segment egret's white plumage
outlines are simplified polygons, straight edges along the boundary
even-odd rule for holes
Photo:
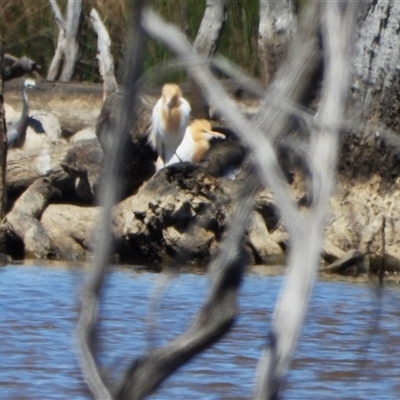
[[[208,120],[202,119],[195,120],[187,127],[184,138],[173,156],[170,160],[167,165],[170,165],[182,161],[197,163],[201,161],[210,148],[210,140],[214,138],[225,139],[225,135],[221,133],[213,131],[211,124]]]
[[[153,110],[152,117],[152,127],[149,139],[150,143],[157,152],[159,156],[157,163],[157,169],[166,166],[173,156],[176,150],[182,141],[188,124],[191,110],[189,103],[182,97],[182,92],[178,85],[174,84],[165,84],[162,89],[162,93],[161,97],[157,102]]]

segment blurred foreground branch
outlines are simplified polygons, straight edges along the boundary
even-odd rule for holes
[[[185,66],[190,76],[203,91],[204,95],[225,119],[227,126],[239,134],[250,153],[261,184],[271,187],[290,238],[289,263],[286,277],[275,310],[270,342],[259,363],[257,388],[254,397],[258,399],[276,399],[280,393],[301,329],[318,268],[321,243],[327,217],[327,207],[334,182],[338,137],[347,85],[349,47],[356,6],[353,2],[339,7],[338,1],[328,3],[308,2],[299,25],[299,37],[308,39],[290,47],[288,58],[283,68],[285,76],[279,71],[275,82],[265,95],[262,112],[253,124],[246,119],[210,71],[208,59],[200,57],[178,29],[168,24],[148,9],[142,9],[142,2],[137,2],[130,51],[126,59],[125,70],[126,99],[116,126],[111,127],[119,136],[112,141],[112,150],[106,160],[105,173],[101,193],[101,202],[104,208],[104,214],[95,252],[94,271],[82,294],[82,307],[78,330],[82,369],[86,380],[96,399],[114,398],[119,399],[141,399],[156,389],[169,375],[228,331],[237,315],[237,293],[247,261],[242,248],[242,240],[253,206],[253,199],[257,185],[243,187],[231,219],[228,230],[217,255],[210,265],[210,287],[205,303],[190,325],[187,331],[162,347],[152,349],[131,364],[111,390],[103,380],[97,364],[96,341],[93,332],[97,322],[99,303],[111,248],[109,232],[111,227],[111,210],[118,197],[118,178],[123,159],[124,138],[133,119],[131,111],[137,94],[143,41],[142,30],[158,41],[171,49]],[[275,102],[291,102],[304,96],[312,75],[321,61],[317,44],[322,25],[325,70],[322,97],[316,125],[311,127],[308,141],[304,143],[305,162],[308,166],[312,200],[309,209],[300,210],[279,163],[275,139],[285,134],[290,124],[290,115]],[[308,77],[307,83],[296,81]]]
[[[313,200],[311,208],[303,213],[290,198],[290,191],[278,162],[276,151],[271,140],[260,132],[266,127],[253,125],[243,117],[208,69],[208,65],[191,48],[189,44],[175,28],[166,24],[148,9],[144,14],[143,26],[150,35],[173,50],[182,61],[186,63],[189,74],[203,89],[205,95],[224,117],[228,126],[240,135],[241,139],[249,148],[253,155],[253,159],[263,183],[271,187],[290,236],[290,255],[287,275],[276,309],[270,347],[262,359],[260,366],[258,386],[255,398],[276,398],[281,390],[283,381],[290,363],[304,318],[319,262],[321,240],[326,221],[328,202],[334,179],[334,170],[336,161],[338,128],[342,117],[342,106],[347,87],[348,46],[350,41],[351,25],[354,21],[355,6],[351,5],[344,7],[348,13],[341,19],[338,3],[334,2],[326,6],[325,60],[327,67],[325,78],[324,94],[321,104],[321,130],[313,132],[307,160],[311,173]],[[321,4],[312,2],[307,5],[300,28],[305,30],[312,43],[316,44],[321,13]],[[294,59],[306,66],[310,51],[303,52],[305,46],[310,46],[306,40],[303,45],[297,48],[291,47],[291,51],[298,53],[287,56],[289,61],[284,67],[286,79],[302,78],[298,75],[297,63],[289,64]],[[270,117],[279,115],[272,141],[288,128],[288,115],[278,108],[269,106],[272,102],[272,98],[265,98],[265,114],[261,121],[270,121]],[[285,100],[289,86],[282,74],[280,84],[274,87],[274,98]],[[332,25],[341,30],[341,37],[336,41],[332,39]],[[298,98],[305,94],[300,85],[297,92]],[[317,60],[314,52],[313,63]],[[309,16],[314,22],[309,24]],[[340,71],[340,79],[335,75]],[[328,56],[335,53],[335,57]]]

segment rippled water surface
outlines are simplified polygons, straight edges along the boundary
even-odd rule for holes
[[[320,281],[316,286],[299,347],[288,380],[284,399],[400,399],[400,293],[397,289],[387,290],[379,301],[370,287],[353,283]],[[80,375],[75,355],[73,334],[77,317],[77,291],[86,275],[81,269],[66,269],[32,266],[7,266],[0,269],[0,399],[90,399]],[[158,345],[182,332],[189,322],[193,312],[200,307],[207,288],[207,276],[185,273],[174,280],[165,294],[157,313],[157,325],[146,331],[146,317],[148,313],[148,298],[161,274],[138,272],[133,269],[117,269],[109,273],[100,328],[102,349],[102,364],[112,376],[126,366],[132,358],[139,355],[149,341]],[[151,399],[247,399],[251,393],[255,369],[268,329],[274,302],[282,280],[282,276],[268,276],[252,273],[246,276],[241,292],[240,303],[241,314],[234,328],[222,341],[199,356],[167,381]]]

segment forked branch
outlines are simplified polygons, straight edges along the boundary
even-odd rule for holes
[[[60,81],[67,82],[72,78],[77,61],[79,52],[78,33],[81,21],[82,5],[82,0],[69,0],[67,6],[67,19],[65,20],[57,3],[56,0],[49,0],[51,5],[55,20],[59,29],[59,36],[56,51],[50,66],[47,76],[47,80],[55,80],[59,72],[60,67],[63,62],[63,68],[60,77]]]

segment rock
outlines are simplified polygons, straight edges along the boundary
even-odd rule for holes
[[[267,227],[263,218],[259,212],[255,211],[252,214],[250,223],[248,229],[248,238],[250,247],[253,251],[255,261],[259,264],[272,264],[282,262],[284,253],[279,244],[272,239],[268,231]]]
[[[364,254],[357,250],[346,253],[343,257],[342,257],[326,267],[322,268],[322,271],[328,273],[334,273],[344,275],[349,275],[356,276],[362,273],[368,272],[364,260]]]

